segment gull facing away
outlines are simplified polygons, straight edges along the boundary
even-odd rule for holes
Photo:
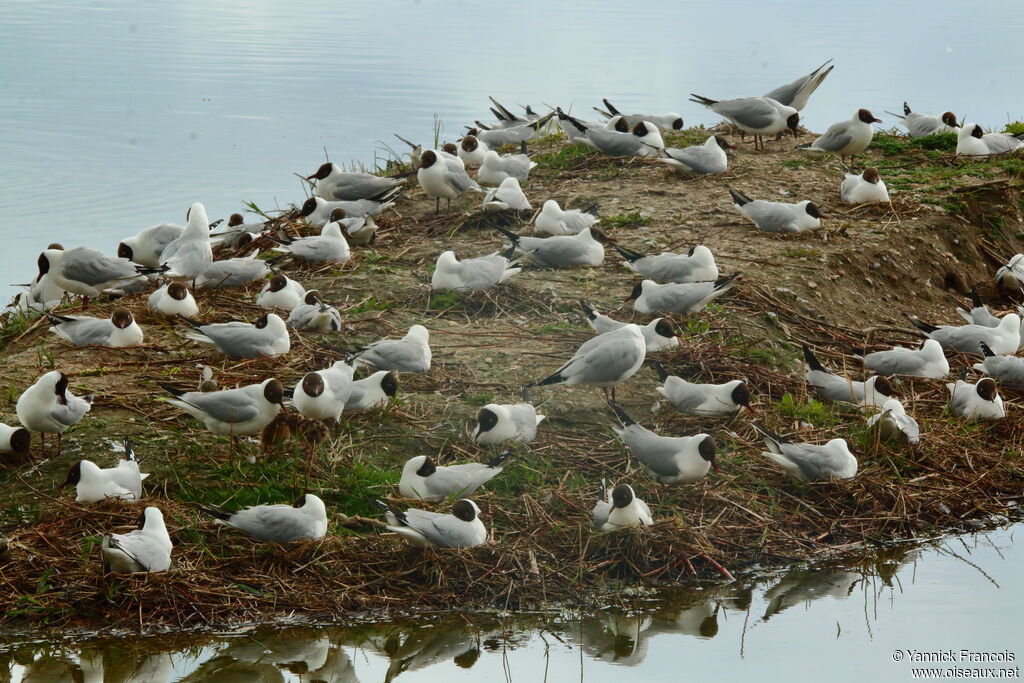
[[[956,155],[979,156],[985,156],[1003,154],[1013,151],[1024,145],[1024,134],[1015,135],[1002,133],[985,133],[980,125],[967,123],[958,132],[958,139],[956,151]]]
[[[656,158],[660,149],[664,149],[664,142],[658,129],[655,125],[645,121],[638,123],[627,133],[601,128],[588,127],[585,123],[564,113],[561,109],[556,109],[560,120],[565,121],[576,128],[579,133],[575,140],[609,156],[618,157],[630,156]]]
[[[1024,254],[1016,254],[1003,266],[998,269],[995,276],[996,285],[1002,291],[1015,292],[1024,286]]]
[[[671,112],[659,115],[653,114],[622,114],[616,107],[611,104],[607,98],[603,98],[602,101],[605,106],[607,111],[594,107],[594,110],[606,119],[611,119],[617,116],[623,117],[629,126],[634,126],[638,123],[645,121],[652,123],[660,128],[664,130],[681,130],[684,126],[683,118],[678,114]]]
[[[611,403],[610,407],[622,426],[613,428],[620,440],[657,481],[663,484],[694,483],[704,478],[713,466],[717,472],[717,465],[715,461],[716,447],[712,437],[704,433],[686,437],[670,437],[662,436],[637,424],[617,403]]]
[[[376,199],[404,183],[404,178],[394,178],[359,172],[349,172],[330,162],[326,162],[305,179],[314,182],[313,194],[329,201],[355,201],[363,199]]]
[[[873,167],[867,167],[862,174],[845,173],[840,189],[840,198],[842,202],[849,204],[859,204],[885,202],[889,202],[890,198],[885,184],[881,179],[878,170]]]
[[[267,313],[260,317],[255,324],[237,321],[213,324],[203,324],[186,317],[178,318],[195,328],[184,335],[191,340],[206,344],[211,344],[219,351],[232,359],[273,357],[285,354],[290,350],[290,336],[284,320],[274,313]]]
[[[340,331],[342,326],[341,314],[337,309],[323,302],[318,291],[314,290],[308,290],[303,301],[304,302],[293,308],[285,324],[293,330],[302,331]]]
[[[687,414],[710,417],[722,417],[736,415],[742,406],[753,413],[750,390],[745,380],[734,380],[721,384],[710,384],[692,383],[674,375],[670,375],[660,363],[655,363],[654,367],[663,385],[655,390],[663,396],[679,411]]]
[[[355,368],[370,366],[382,370],[393,370],[403,372],[425,373],[430,369],[432,354],[429,345],[429,332],[424,326],[416,324],[410,327],[406,335],[400,340],[379,340],[359,349],[352,354]]]
[[[152,268],[159,267],[161,260],[161,256],[166,246],[180,237],[186,228],[172,223],[163,223],[143,229],[135,235],[119,242],[117,253],[118,257],[127,259],[139,265]]]
[[[826,481],[832,479],[847,479],[856,476],[859,464],[843,438],[835,438],[822,445],[803,443],[794,443],[772,433],[752,422],[753,427],[763,435],[767,450],[760,453],[777,465],[787,474],[803,481]]]
[[[357,218],[369,215],[374,217],[393,206],[395,198],[401,193],[401,188],[397,187],[376,199],[364,199],[349,201],[328,201],[320,197],[309,197],[293,215],[293,219],[302,218],[307,224],[322,227],[331,221],[331,216],[335,210],[340,209],[350,218]]]
[[[260,250],[255,250],[248,255],[234,258],[214,261],[195,282],[196,287],[227,288],[244,286],[249,283],[264,279],[271,272],[267,261],[257,258]]]
[[[471,438],[476,443],[486,445],[495,445],[510,441],[529,443],[536,437],[537,427],[546,416],[538,414],[530,398],[528,389],[523,387],[523,402],[518,404],[497,404],[491,403],[483,406],[477,415],[477,424],[472,433]]]
[[[213,260],[208,217],[204,205],[198,202],[191,205],[187,213],[187,226],[179,237],[165,246],[160,254],[160,265],[166,278],[182,280],[195,280],[205,272]]]
[[[904,113],[902,116],[891,112],[886,112],[900,120],[907,129],[909,137],[914,138],[926,137],[930,135],[955,132],[960,126],[952,112],[945,112],[941,116],[937,116],[912,112],[907,102],[903,102],[903,109]]]
[[[80,421],[91,408],[94,396],[76,397],[69,391],[69,379],[64,373],[54,370],[43,375],[20,395],[15,408],[19,420],[23,426],[31,432],[39,432],[42,447],[41,453],[45,458],[45,433],[57,434],[57,455],[61,453],[61,436],[63,432]]]
[[[390,399],[396,395],[398,387],[397,377],[394,372],[380,370],[365,378],[352,383],[352,391],[348,400],[345,405],[345,410],[351,411],[366,410],[386,405]]]
[[[244,436],[258,433],[274,419],[283,406],[284,388],[280,381],[270,378],[260,383],[237,388],[210,392],[187,392],[163,383],[157,384],[175,397],[165,401],[180,408],[202,422],[214,434],[235,436]]]
[[[659,151],[660,155],[656,160],[668,165],[675,172],[685,175],[709,175],[722,173],[728,169],[728,161],[727,150],[737,148],[720,135],[711,135],[703,144],[680,148],[666,148]]]
[[[328,524],[326,509],[323,501],[316,495],[307,493],[300,496],[291,504],[256,505],[235,512],[218,506],[199,505],[198,509],[214,518],[224,525],[231,526],[248,534],[257,540],[281,543],[289,543],[308,540],[319,540],[326,535]]]
[[[812,72],[785,85],[780,86],[766,93],[763,97],[771,99],[800,111],[805,107],[810,96],[821,84],[835,66],[830,64],[831,58]]]
[[[597,204],[583,211],[576,209],[562,209],[556,200],[550,199],[544,202],[541,212],[537,215],[534,225],[534,233],[542,235],[574,235],[598,223],[600,219],[596,216]]]
[[[537,165],[524,154],[516,154],[500,155],[493,149],[485,153],[483,162],[477,174],[477,182],[484,185],[499,185],[508,178],[514,178],[521,183],[527,181],[530,170]]]
[[[155,507],[147,507],[141,515],[138,528],[126,534],[115,534],[105,535],[101,542],[101,559],[104,572],[127,573],[152,572],[166,571],[170,568],[171,562],[172,543],[165,525],[161,511]]]
[[[771,202],[764,200],[753,200],[742,192],[729,187],[729,192],[736,207],[753,222],[759,230],[772,233],[793,233],[820,228],[820,219],[826,217],[814,202],[807,200],[794,204]]]
[[[23,427],[15,427],[0,423],[0,453],[4,454],[23,453],[29,453],[31,445],[31,433]]]
[[[68,250],[49,248],[39,255],[38,264],[40,276],[48,276],[52,283],[65,291],[83,296],[83,308],[87,308],[89,299],[97,297],[103,292],[127,283],[144,279],[144,275],[127,259],[110,257],[94,250],[83,247],[77,247]]]
[[[802,150],[829,152],[838,154],[843,158],[863,153],[873,139],[874,131],[870,123],[882,121],[874,117],[870,111],[862,108],[857,111],[851,119],[831,125],[824,134],[811,143],[797,146]]]
[[[730,121],[742,131],[754,135],[755,149],[764,150],[763,136],[780,134],[788,128],[797,138],[800,117],[795,108],[784,105],[772,99],[763,97],[751,97],[728,100],[717,101],[691,93],[691,101],[702,105]]]
[[[645,502],[636,497],[632,487],[628,485],[618,485],[609,493],[606,488],[603,479],[598,501],[592,512],[594,525],[598,530],[609,531],[630,527],[653,525],[653,519],[649,508]]]
[[[483,200],[482,208],[486,211],[494,212],[511,210],[516,211],[530,211],[532,207],[521,188],[519,180],[514,177],[508,177],[495,188],[487,190]]]
[[[476,180],[471,179],[458,159],[451,161],[441,157],[439,152],[435,150],[426,150],[422,154],[417,176],[420,186],[425,194],[436,199],[435,213],[440,211],[440,198],[447,199],[447,209],[450,209],[451,200],[469,190],[484,192]]]
[[[489,289],[521,272],[522,268],[517,266],[525,255],[513,259],[514,245],[503,253],[495,252],[488,255],[459,261],[453,251],[446,251],[439,255],[431,279],[431,288],[436,291],[447,290],[464,293]]]
[[[877,430],[880,438],[886,441],[902,441],[912,445],[918,443],[920,439],[920,432],[919,425],[913,417],[907,414],[903,405],[899,400],[894,398],[886,400],[882,405],[880,412],[870,416],[866,423],[868,428]]]
[[[604,244],[613,240],[596,228],[586,228],[574,235],[556,236],[543,238],[517,235],[496,225],[496,230],[508,237],[517,252],[529,256],[530,261],[543,267],[553,268],[577,266],[601,266],[605,255]]]
[[[713,281],[719,278],[719,271],[711,250],[707,246],[699,245],[692,246],[687,254],[679,254],[667,252],[651,256],[615,245],[613,246],[625,260],[628,268],[647,279],[662,283],[687,283]]]
[[[469,134],[473,135],[490,148],[495,149],[504,145],[520,145],[520,150],[522,154],[527,154],[527,143],[539,134],[545,127],[550,119],[554,116],[556,112],[551,112],[535,120],[515,125],[510,125],[504,128],[488,128],[477,122],[480,129],[470,129]]]
[[[323,226],[319,235],[298,238],[280,247],[275,247],[273,251],[285,253],[311,263],[324,263],[329,262],[346,263],[350,257],[350,248],[342,232],[341,223],[333,220]]]
[[[464,499],[458,501],[453,505],[451,514],[438,513],[412,508],[402,512],[381,501],[376,501],[384,510],[384,516],[389,530],[396,533],[412,546],[421,548],[474,547],[486,543],[487,532],[479,516],[480,510],[472,500]]]
[[[712,301],[723,295],[731,289],[740,273],[735,273],[712,282],[672,283],[660,285],[649,279],[636,283],[626,301],[634,300],[634,310],[640,313],[673,313],[690,314],[700,312]]]
[[[983,378],[973,385],[965,381],[962,376],[954,383],[947,383],[946,387],[950,393],[949,410],[952,415],[963,418],[968,421],[993,421],[1005,418],[1005,411],[1002,399],[999,395],[995,380],[989,377]]]
[[[321,370],[307,373],[293,390],[293,403],[300,414],[310,419],[339,421],[352,392],[353,375],[354,369],[343,361],[337,361],[331,367]]]
[[[915,327],[940,344],[943,350],[976,355],[981,355],[980,343],[984,341],[995,354],[1013,355],[1021,346],[1021,318],[1015,312],[1002,317],[998,326],[994,327],[972,324],[960,326],[933,326],[912,317],[907,317]]]
[[[646,356],[646,345],[641,329],[636,324],[628,324],[617,329],[599,335],[583,343],[571,359],[549,376],[528,386],[542,386],[558,384],[574,385],[585,384],[601,387],[607,393],[611,387],[613,400],[615,387],[631,377],[641,368]]]
[[[147,301],[148,309],[166,316],[174,316],[181,315],[187,317],[191,317],[200,313],[194,297],[183,282],[176,281],[167,283],[150,294]]]
[[[806,379],[809,388],[817,395],[832,401],[854,403],[864,407],[879,407],[888,399],[897,393],[889,381],[883,376],[873,376],[864,381],[855,381],[828,371],[822,365],[809,347],[803,346],[803,354],[808,368]]]
[[[985,342],[980,342],[980,347],[984,357],[982,362],[973,364],[973,369],[983,372],[996,379],[1002,384],[1019,389],[1024,388],[1024,358],[1008,355],[995,355]]]
[[[657,352],[675,348],[679,345],[678,331],[670,321],[664,318],[656,318],[640,328],[644,337],[647,353]],[[596,333],[601,334],[618,329],[628,324],[614,319],[597,311],[588,302],[581,300],[580,303],[589,324]]]
[[[404,466],[399,484],[399,491],[404,498],[431,501],[439,501],[452,496],[471,495],[481,486],[502,472],[504,462],[512,455],[512,451],[506,451],[486,463],[469,463],[446,466],[437,465],[430,456],[416,456],[407,461]]]
[[[880,375],[890,376],[895,375],[942,379],[949,374],[950,368],[941,344],[933,339],[927,339],[916,349],[901,347],[894,347],[889,350],[874,352],[862,357],[866,368]]]
[[[110,498],[114,498],[136,503],[142,498],[142,481],[150,475],[140,472],[139,465],[128,438],[123,441],[125,455],[125,459],[119,459],[115,467],[101,468],[89,460],[80,460],[71,467],[65,480],[58,488],[69,486],[76,486],[76,502],[97,503]]]
[[[94,346],[113,348],[122,348],[140,346],[143,342],[143,331],[136,322],[130,310],[123,307],[117,307],[108,320],[81,316],[62,316],[47,312],[47,318],[52,323],[51,332],[77,347]]]

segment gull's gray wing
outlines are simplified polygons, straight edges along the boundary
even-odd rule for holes
[[[720,173],[726,170],[727,165],[723,164],[721,155],[703,145],[698,145],[681,149],[669,148],[664,151],[668,156],[686,165],[693,173],[702,174],[709,174]]]
[[[330,236],[317,235],[298,239],[287,246],[289,252],[309,261],[317,262],[339,260],[344,257],[344,247],[342,241]]]
[[[980,344],[983,341],[991,347],[995,336],[993,328],[970,324],[958,327],[942,327],[932,332],[929,336],[937,341],[945,348],[968,354],[981,355]]]
[[[489,288],[500,281],[508,262],[504,257],[497,255],[492,255],[465,260],[460,263],[459,277],[469,290],[480,290]]]
[[[665,389],[667,395],[674,407],[683,412],[691,412],[698,411],[709,395],[701,385],[696,385],[685,381],[680,378],[676,378],[679,382],[673,382],[671,388],[666,384]]]
[[[423,348],[418,344],[403,340],[384,340],[373,343],[363,351],[354,355],[358,358],[369,363],[382,370],[394,370],[414,372],[422,372],[425,365],[425,357]]]
[[[79,397],[74,397],[68,393],[67,404],[56,403],[50,411],[50,417],[61,424],[68,426],[72,426],[81,420],[84,415],[89,411],[91,404],[87,401]]]
[[[863,360],[866,367],[880,375],[916,375],[923,371],[928,361],[918,352],[907,350],[900,351],[894,350],[887,350],[870,353],[866,355]]]
[[[98,345],[105,345],[108,341],[110,336],[116,328],[109,319],[78,318],[73,320],[56,325],[55,329],[73,344],[77,346]]]
[[[1011,356],[993,356],[986,357],[983,363],[986,373],[1002,382],[1009,383],[1019,387],[1021,383],[1024,383],[1024,359]]]
[[[113,258],[91,249],[80,247],[65,251],[61,268],[61,272],[65,279],[92,285],[96,285],[121,279],[129,279],[139,276],[134,266],[127,259]]]
[[[446,165],[446,171],[445,178],[447,182],[457,189],[460,193],[473,188],[479,188],[479,185],[473,180],[469,176],[461,167],[456,169]]]
[[[116,542],[116,546],[130,556],[147,571],[160,571],[167,568],[168,560],[167,554],[164,549],[142,530],[135,530],[127,534],[112,534],[111,538]]]
[[[684,313],[688,312],[716,289],[716,282],[699,282],[697,283],[672,283],[672,286],[665,286],[647,295],[648,296],[652,310]]]
[[[240,257],[213,262],[197,280],[197,286],[234,287],[243,285],[265,277],[270,271],[265,262],[259,259]]]
[[[618,330],[590,339],[582,345],[576,355],[556,372],[569,380],[574,379],[576,383],[599,383],[617,381],[623,374],[637,363],[638,357],[642,360],[645,350],[642,339],[638,341],[631,337],[622,337]]]
[[[537,264],[550,267],[572,265],[578,262],[586,253],[586,246],[577,240],[563,236],[558,236],[549,238],[531,238],[536,246],[528,247],[524,240],[520,239],[520,247],[525,250],[534,250],[530,257]]]
[[[806,477],[810,481],[829,479],[839,471],[840,465],[839,457],[826,447],[812,444],[780,442],[779,446],[782,455],[795,464]]]
[[[198,331],[213,341],[219,349],[229,357],[238,358],[257,357],[261,355],[272,355],[273,331],[267,328],[259,328],[247,323],[225,323],[201,326]]]
[[[353,201],[370,198],[387,191],[403,182],[401,179],[397,179],[361,173],[343,173],[336,182],[331,184],[330,188],[322,193],[317,189],[316,194],[330,201]]]
[[[623,133],[615,131],[609,131],[602,128],[591,128],[585,134],[584,139],[588,140],[602,153],[612,156],[635,156],[640,150],[643,144],[638,136],[631,133]]]
[[[849,145],[853,138],[850,128],[854,124],[850,121],[843,121],[830,126],[822,136],[812,143],[812,147],[819,150],[834,152],[840,150]]]
[[[720,101],[710,107],[715,112],[723,116],[734,119],[738,123],[751,128],[766,128],[776,121],[778,116],[778,110],[769,102],[763,98],[742,98],[738,99]]]
[[[794,232],[793,226],[795,217],[790,207],[785,204],[760,200],[755,200],[740,208],[755,222],[758,228],[764,231],[773,233]]]
[[[290,505],[278,504],[276,505],[262,505],[237,512],[229,519],[229,524],[246,532],[260,540],[280,542],[287,542],[302,538],[314,538],[317,534],[315,520],[306,512]]]
[[[253,394],[248,391],[250,387],[213,392],[188,392],[177,399],[191,405],[217,420],[227,423],[237,423],[249,421],[259,415],[259,408]],[[258,391],[262,391],[258,385],[254,385]]]
[[[620,438],[633,454],[637,460],[658,476],[665,477],[675,477],[679,475],[679,469],[674,457],[683,447],[677,438],[663,437],[637,425],[633,425],[624,430]]]

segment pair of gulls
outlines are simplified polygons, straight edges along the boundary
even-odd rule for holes
[[[911,138],[917,138],[931,135],[956,132],[958,137],[956,151],[956,155],[979,156],[987,156],[1003,154],[1013,151],[1024,145],[1024,136],[1005,133],[986,133],[980,125],[973,123],[959,123],[953,113],[948,111],[939,116],[923,114],[912,112],[908,104],[903,102],[904,115],[892,114],[903,122]]]
[[[324,302],[317,290],[306,290],[302,284],[279,273],[273,276],[261,290],[255,301],[256,305],[265,308],[289,310],[289,315],[286,321],[286,327],[300,331],[340,331],[342,324],[341,314],[337,309]]]
[[[338,361],[326,369],[307,373],[292,390],[292,402],[298,412],[306,418],[339,422],[342,411],[365,410],[382,406],[397,393],[398,384],[396,374],[387,370],[380,370],[360,380],[353,379],[354,367],[342,361]]]

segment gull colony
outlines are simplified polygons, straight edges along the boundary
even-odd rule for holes
[[[528,106],[518,115],[491,97],[494,123],[474,122],[458,142],[433,149],[408,141],[410,165],[392,175],[349,171],[328,161],[307,177],[312,196],[278,218],[248,222],[239,213],[212,224],[202,203],[192,203],[185,214],[185,226],[161,222],[120,241],[112,255],[84,247],[50,244],[38,255],[36,275],[11,305],[12,315],[39,316],[61,342],[96,354],[145,345],[147,329],[138,319],[176,328],[181,342],[218,360],[201,369],[199,388],[182,386],[171,373],[155,384],[167,393],[158,399],[194,418],[191,427],[230,437],[233,444],[264,431],[287,410],[343,431],[345,412],[383,409],[396,395],[402,374],[432,372],[431,329],[424,323],[358,348],[321,343],[341,355],[287,387],[272,374],[303,335],[340,333],[349,322],[329,298],[302,283],[296,266],[339,268],[377,238],[379,218],[419,192],[440,212],[468,195],[485,212],[529,219],[534,235],[518,234],[505,222],[483,235],[493,246],[470,254],[438,249],[430,289],[500,297],[506,282],[544,269],[603,268],[610,247],[636,279],[626,296],[636,313],[627,320],[605,314],[574,292],[594,336],[574,348],[565,342],[559,363],[533,360],[519,402],[485,404],[466,438],[482,448],[479,462],[441,463],[439,455],[417,455],[405,463],[393,497],[378,501],[387,532],[417,548],[459,548],[497,542],[472,494],[517,464],[517,454],[558,427],[539,412],[531,394],[544,393],[547,414],[557,411],[561,385],[586,385],[603,391],[609,428],[645,473],[631,484],[600,481],[591,519],[579,519],[602,533],[656,524],[659,511],[643,502],[644,488],[695,485],[717,470],[724,426],[758,412],[752,386],[741,376],[714,385],[665,369],[658,356],[687,343],[677,326],[680,317],[697,315],[740,283],[740,273],[721,274],[710,246],[697,244],[681,252],[648,253],[603,226],[598,206],[567,206],[564,198],[526,195],[535,161],[528,148],[538,137],[558,135],[603,155],[669,169],[674,182],[724,173],[738,147],[717,131],[689,148],[667,147],[665,140],[684,126],[680,113],[626,113],[606,98],[594,108],[601,118],[590,122],[556,107],[542,116]],[[948,384],[948,420],[1001,420],[1006,413],[999,387],[1024,384],[1024,361],[1014,356],[1022,344],[1020,313],[993,314],[975,294],[963,325],[937,325],[911,318],[924,340],[917,346],[864,354],[864,380],[833,364],[836,350],[803,345],[808,390],[826,401],[849,404],[882,439],[909,447],[926,438],[898,389],[911,378],[949,379],[951,358],[963,354],[979,359]],[[158,502],[143,490],[145,461],[125,439],[117,462],[76,461],[61,486],[74,489],[76,503],[93,504],[113,498],[142,505],[136,529],[104,535],[99,552],[105,572],[163,572],[173,567],[171,537]],[[0,452],[40,457],[61,453],[65,432],[105,407],[89,390],[89,379],[56,366],[16,392],[16,425],[0,424]],[[787,134],[800,135],[801,112],[832,70],[831,60],[805,76],[756,96],[715,99],[693,93],[692,99],[753,139],[755,155]],[[293,500],[242,508],[203,504],[197,509],[230,531],[275,544],[322,539],[329,531],[329,510],[320,496],[306,491]],[[859,459],[844,438],[796,440],[770,431],[758,421],[749,424],[764,439],[763,462],[785,476],[812,483],[855,478]],[[779,202],[723,184],[721,194],[757,230],[780,236],[819,229],[827,218],[817,199]],[[960,123],[952,113],[921,114],[905,103],[899,120],[912,138],[953,132],[958,156],[986,157],[1012,152],[1022,146],[1022,136],[987,132],[977,123]],[[649,397],[704,423],[691,434],[664,434],[644,426],[619,403],[615,392],[647,365],[663,383]],[[794,154],[830,154],[851,163],[870,146],[878,117],[853,102],[849,119],[834,123],[818,139],[796,146]],[[832,204],[888,203],[889,193],[877,167],[858,169],[844,165]],[[228,320],[215,309],[224,292],[262,281],[254,302],[264,312],[253,320]],[[213,367],[242,362],[255,381],[222,389],[213,378]],[[1015,289],[1024,284],[1024,255],[1016,254],[995,276],[1000,287]],[[90,300],[118,298],[110,318],[89,316]],[[441,510],[411,507],[398,501],[440,503]],[[233,248],[244,255],[217,258]]]

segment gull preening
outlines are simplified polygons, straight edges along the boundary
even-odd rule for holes
[[[162,512],[157,507],[146,507],[140,518],[138,528],[126,534],[115,534],[105,535],[101,542],[101,556],[104,572],[127,573],[152,572],[167,571],[171,565],[172,542],[165,525]]]
[[[504,253],[495,252],[488,255],[459,261],[453,251],[446,251],[439,255],[431,279],[431,288],[436,291],[441,290],[451,290],[462,293],[489,289],[521,272],[522,268],[517,265],[525,257],[513,258],[515,247],[513,246]]]
[[[127,259],[139,265],[154,268],[158,267],[161,262],[161,256],[166,246],[180,237],[184,231],[185,227],[170,223],[162,223],[144,229],[135,235],[119,242],[117,253],[118,257]]]
[[[39,433],[42,447],[41,453],[45,456],[45,433],[57,434],[57,455],[61,450],[61,434],[70,427],[76,424],[91,410],[93,395],[79,397],[72,394],[69,389],[69,378],[63,373],[57,370],[46,373],[20,395],[16,404],[16,413],[21,424],[31,432]]]
[[[778,87],[766,93],[763,97],[771,99],[800,111],[805,107],[810,96],[822,83],[834,67],[830,59],[812,72],[789,83]]]
[[[552,198],[544,202],[541,212],[537,215],[534,225],[534,232],[543,235],[574,235],[598,223],[599,219],[596,214],[597,206],[595,205],[585,210],[573,209],[562,209],[557,201]]]
[[[314,290],[308,290],[302,303],[293,308],[286,321],[286,325],[293,330],[302,331],[340,331],[342,326],[341,313],[335,308],[327,304],[322,300],[318,291]]]
[[[115,467],[101,468],[90,460],[80,460],[71,467],[65,480],[59,487],[76,486],[76,502],[97,503],[108,499],[119,499],[131,502],[138,502],[142,496],[142,481],[150,475],[140,472],[139,465],[129,439],[124,439],[123,444],[125,457],[119,460]]]
[[[679,149],[675,148],[666,148],[659,150],[660,155],[656,160],[666,164],[675,172],[685,175],[709,175],[722,173],[728,169],[728,161],[727,150],[732,150],[737,148],[720,135],[713,134],[702,144]]]
[[[868,167],[860,174],[846,173],[840,187],[840,198],[842,202],[850,204],[858,204],[888,202],[890,199],[886,185],[881,179],[878,170],[873,167]]]
[[[649,279],[636,283],[626,301],[632,300],[634,308],[638,313],[671,313],[692,314],[703,310],[710,303],[726,293],[732,288],[740,274],[736,273],[711,282],[700,282],[659,284]]]
[[[907,413],[904,406],[898,399],[890,398],[881,404],[881,411],[869,417],[866,424],[867,428],[877,430],[880,438],[887,441],[903,441],[912,445],[918,443],[920,439],[920,428],[915,419]]]
[[[950,368],[941,344],[934,339],[927,339],[917,348],[894,347],[888,350],[869,353],[862,359],[866,368],[880,375],[888,376],[892,375],[913,376],[936,379],[944,378],[949,374]]]
[[[611,492],[607,491],[603,480],[598,501],[595,506],[592,513],[594,525],[598,530],[609,531],[630,527],[654,525],[653,519],[649,508],[645,502],[637,498],[631,486],[627,485],[617,485]]]
[[[160,255],[160,266],[167,278],[193,281],[203,274],[213,261],[212,248],[210,240],[209,220],[204,206],[200,203],[193,203],[187,213],[187,224],[181,235],[165,246]]]
[[[982,325],[970,324],[959,326],[933,326],[910,316],[909,319],[916,328],[940,344],[943,350],[976,355],[981,355],[980,343],[984,341],[994,353],[1010,355],[1016,352],[1021,346],[1021,317],[1012,312],[1003,317],[995,328]]]

